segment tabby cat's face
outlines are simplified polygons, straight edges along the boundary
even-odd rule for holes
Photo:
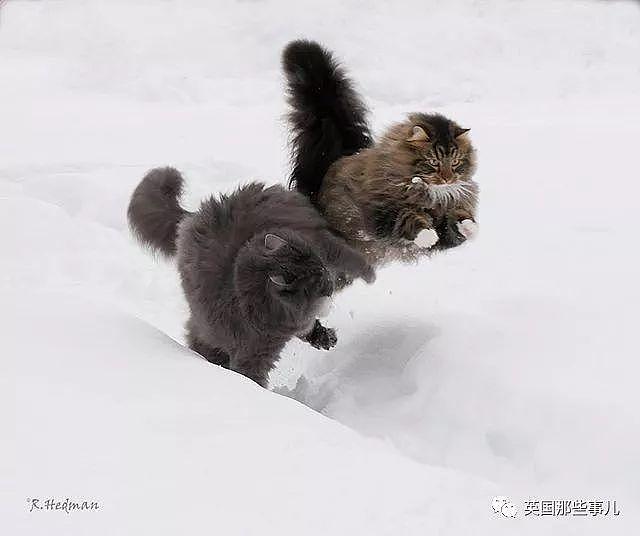
[[[475,169],[475,153],[467,135],[468,129],[464,129],[445,117],[437,115],[413,114],[410,118],[410,126],[407,141],[415,152],[416,157],[415,161],[416,173],[425,182],[432,185],[451,185],[470,180]]]

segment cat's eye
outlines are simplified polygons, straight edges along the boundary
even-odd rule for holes
[[[429,165],[430,165],[433,167],[437,167],[439,163],[440,162],[436,159],[428,159],[427,161]]]
[[[276,285],[277,286],[282,287],[286,287],[287,285],[287,281],[286,281],[284,276],[280,274],[271,274],[269,277],[270,281]]]

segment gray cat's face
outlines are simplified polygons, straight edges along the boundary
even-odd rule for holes
[[[333,280],[322,260],[309,246],[300,241],[282,238],[273,234],[268,234],[265,238],[265,249],[269,260],[267,285],[269,294],[291,313],[304,317],[311,316],[315,317],[334,290]]]
[[[279,330],[286,332],[306,329],[321,311],[326,300],[333,292],[334,288],[332,275],[326,267],[321,257],[312,250],[303,238],[291,232],[284,231],[280,235],[269,234],[251,243],[237,259],[235,281],[242,308],[249,317],[249,321],[275,333]]]
[[[279,334],[304,333],[311,328],[316,317],[320,314],[327,299],[333,293],[334,287],[332,273],[328,270],[321,256],[317,254],[304,238],[291,231],[284,230],[280,233],[257,236],[241,251],[236,261],[235,284],[241,307],[245,314],[247,321],[275,336]]]

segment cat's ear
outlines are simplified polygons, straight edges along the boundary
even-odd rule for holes
[[[454,134],[454,138],[458,139],[466,134],[471,130],[459,127],[455,127]]]
[[[265,247],[269,252],[273,252],[286,245],[287,243],[285,240],[274,234],[270,233],[265,235]]]
[[[422,127],[418,125],[414,125],[411,132],[410,136],[408,137],[406,141],[411,142],[429,142],[429,137],[426,131]]]

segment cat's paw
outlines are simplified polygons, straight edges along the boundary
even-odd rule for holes
[[[447,218],[441,222],[437,229],[440,239],[437,245],[437,249],[444,250],[456,247],[464,243],[466,240],[465,236],[458,230],[458,223],[456,219],[452,218]]]
[[[414,241],[415,245],[421,248],[430,248],[434,246],[438,242],[439,238],[438,233],[433,229],[422,229],[417,235]]]
[[[406,189],[411,190],[417,188],[425,189],[427,185],[426,184],[421,177],[415,175],[407,185]]]
[[[328,350],[336,346],[337,342],[337,334],[333,328],[327,328],[323,326],[321,330],[318,330],[314,337],[312,344],[315,348],[321,349]]]
[[[457,230],[466,240],[470,240],[476,237],[478,231],[478,227],[477,223],[470,219],[466,219],[457,223]]]
[[[328,350],[334,347],[337,343],[337,336],[334,329],[323,326],[320,321],[316,319],[312,329],[307,335],[301,338],[317,349],[321,349]]]

